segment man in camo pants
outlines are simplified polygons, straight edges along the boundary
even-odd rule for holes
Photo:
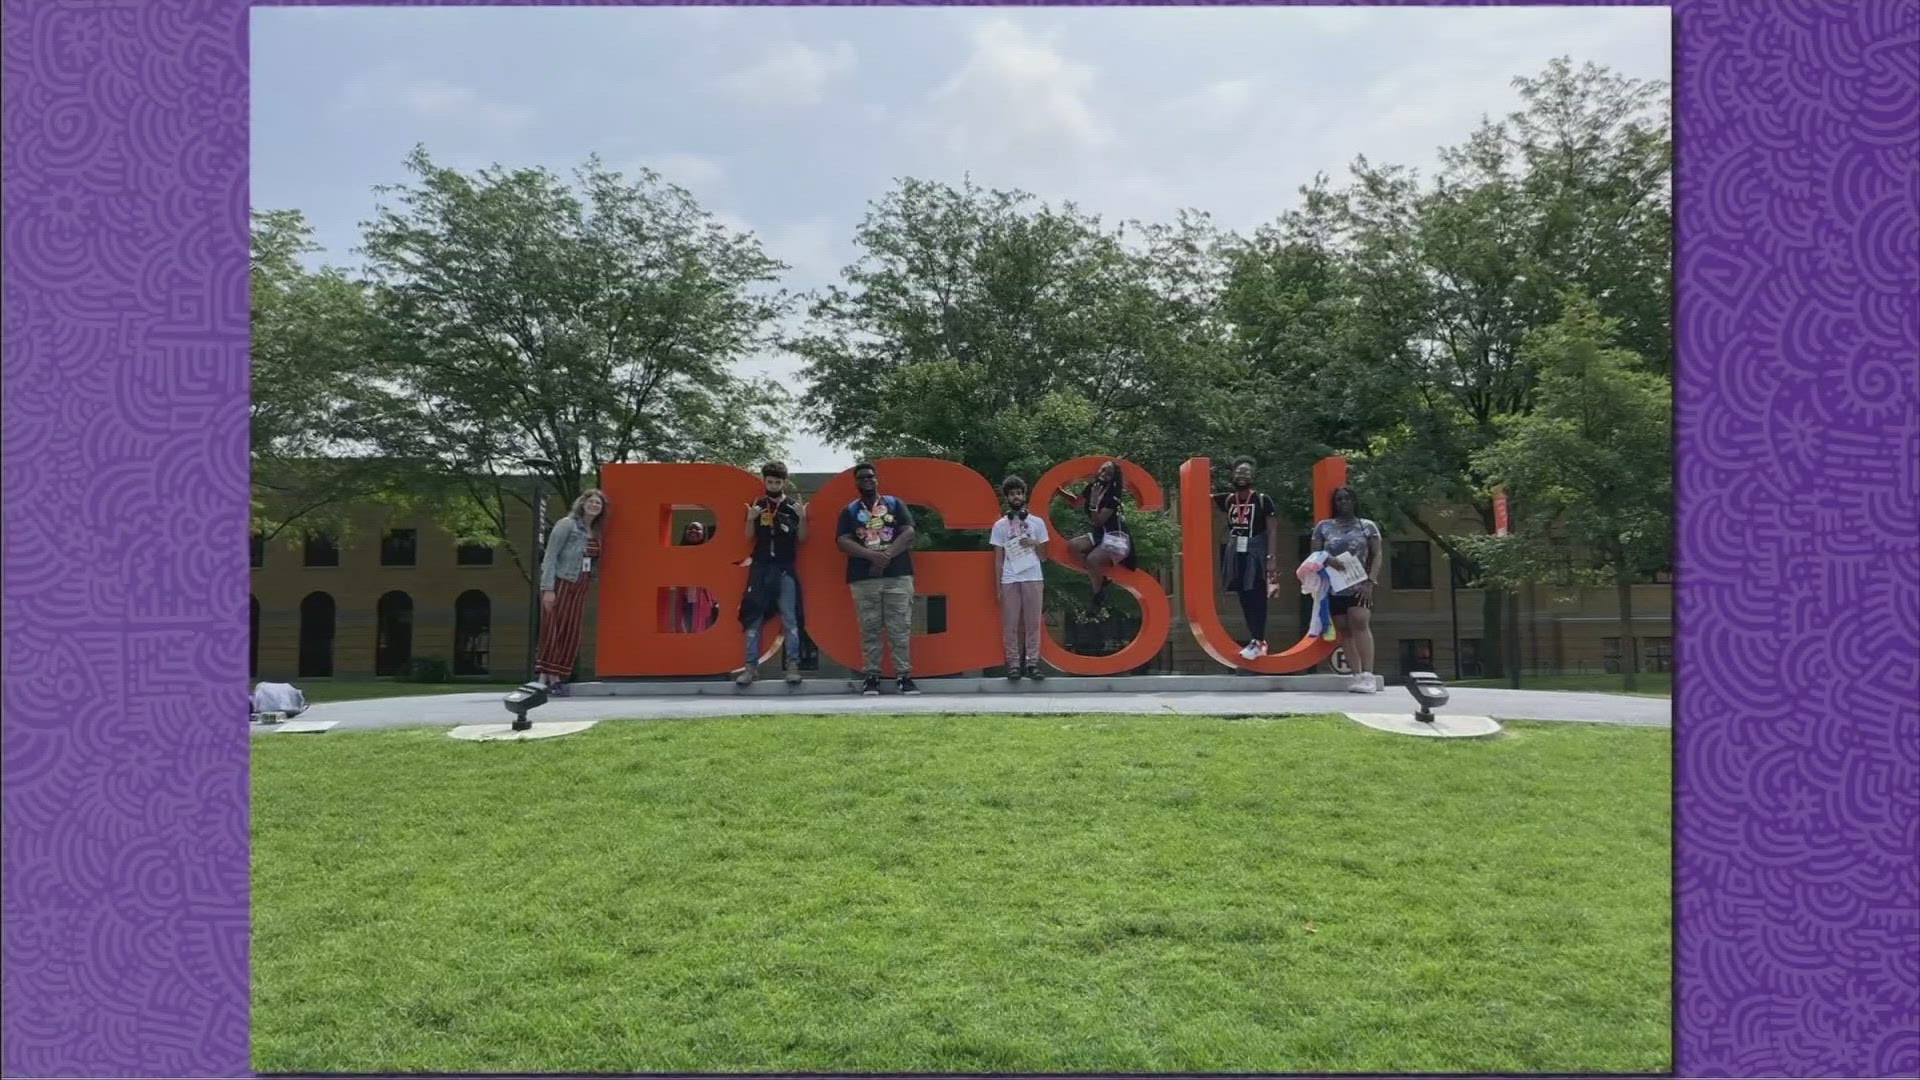
[[[848,557],[847,575],[861,629],[865,677],[860,693],[871,696],[880,694],[883,634],[891,648],[900,694],[912,695],[920,693],[911,677],[911,643],[914,585],[910,550],[916,533],[911,513],[904,501],[880,493],[875,466],[864,462],[855,466],[854,475],[860,497],[840,512],[836,543]]]

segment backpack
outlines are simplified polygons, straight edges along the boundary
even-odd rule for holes
[[[257,685],[251,694],[251,708],[254,715],[277,712],[289,718],[297,716],[307,710],[308,704],[302,692],[290,684],[261,682]]]

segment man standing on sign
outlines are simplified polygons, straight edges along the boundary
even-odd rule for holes
[[[883,634],[892,651],[900,694],[913,695],[920,693],[911,676],[911,644],[914,583],[910,549],[916,534],[912,515],[903,500],[880,494],[874,465],[863,462],[854,466],[854,477],[860,496],[840,513],[837,530],[837,545],[848,557],[847,574],[861,631],[865,674],[862,695],[879,695],[883,666]]]
[[[805,506],[798,496],[787,494],[788,470],[784,463],[776,461],[765,464],[761,471],[766,494],[747,505],[746,526],[754,541],[746,592],[740,608],[740,620],[746,631],[745,664],[735,683],[745,689],[757,678],[763,627],[767,619],[778,613],[782,623],[785,681],[790,687],[802,684],[799,655],[804,624],[800,589],[795,568],[798,548],[806,539]]]
[[[1269,653],[1266,635],[1269,598],[1278,581],[1275,558],[1278,547],[1277,507],[1269,495],[1254,491],[1254,460],[1246,456],[1234,460],[1232,471],[1233,490],[1213,496],[1214,506],[1227,514],[1228,534],[1221,553],[1220,574],[1224,586],[1238,596],[1250,637],[1239,655],[1251,661]]]
[[[1002,613],[1003,644],[1008,682],[1018,682],[1024,677],[1038,682],[1045,678],[1040,666],[1044,579],[1042,562],[1044,549],[1050,538],[1045,521],[1030,514],[1027,506],[1028,490],[1025,480],[1011,475],[1000,485],[1009,510],[992,528],[989,543],[995,548],[998,592]]]

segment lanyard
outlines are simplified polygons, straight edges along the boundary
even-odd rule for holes
[[[1241,499],[1238,492],[1229,495],[1228,508],[1230,531],[1250,536],[1253,530],[1254,510],[1259,497],[1256,492],[1248,491],[1246,499]],[[1239,513],[1242,509],[1246,511],[1246,517],[1244,522],[1239,521]]]

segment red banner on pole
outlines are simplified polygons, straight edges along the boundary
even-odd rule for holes
[[[1495,493],[1494,509],[1495,527],[1495,535],[1501,537],[1509,536],[1509,511],[1507,495],[1504,488],[1496,488]]]

